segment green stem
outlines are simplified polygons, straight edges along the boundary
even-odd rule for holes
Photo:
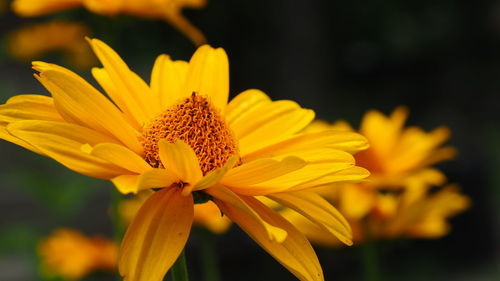
[[[171,273],[172,279],[174,281],[189,281],[188,274],[186,260],[184,249],[171,269]]]
[[[375,241],[367,241],[361,245],[361,253],[364,272],[364,281],[377,281],[381,280],[380,278],[380,274],[377,249]]]
[[[221,279],[217,259],[215,244],[215,236],[211,233],[209,231],[203,230],[200,236],[202,239],[201,247],[202,255],[202,263],[203,269],[205,276],[205,281],[220,281]]]

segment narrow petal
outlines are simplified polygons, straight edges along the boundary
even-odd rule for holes
[[[265,250],[300,280],[305,281],[323,281],[324,279],[321,267],[314,251],[306,237],[287,221],[282,217],[252,197],[243,197],[248,206],[258,213],[262,219],[287,231],[288,235],[282,243],[269,239],[261,223],[247,213],[224,202],[218,201],[216,202],[224,213],[234,222],[238,225]]]
[[[207,174],[198,182],[192,187],[192,190],[195,191],[205,189],[214,185],[218,183],[232,167],[236,164],[238,160],[238,156],[233,156],[228,159],[228,160],[224,166],[216,169],[212,171]],[[192,191],[189,189],[185,188],[183,192]]]
[[[137,186],[139,175],[121,175],[119,176],[111,179],[112,182],[118,190],[120,192],[123,194],[136,193],[138,192]]]
[[[54,106],[52,98],[40,95],[19,95],[11,98],[4,104],[0,105],[0,138],[25,148],[36,153],[44,155],[43,153],[35,147],[25,141],[18,138],[12,135],[7,131],[6,127],[9,123],[24,120],[35,120],[58,121],[63,121],[62,117],[58,113]]]
[[[49,97],[40,95],[19,95],[11,98],[4,104],[0,105],[0,122],[4,122],[8,123],[23,120],[36,120],[59,121],[63,122],[63,119],[54,107],[53,99]]]
[[[196,155],[191,147],[183,141],[179,140],[174,143],[170,143],[166,140],[160,140],[158,145],[160,158],[165,168],[174,174],[185,183],[194,184],[200,180],[203,176]]]
[[[193,220],[193,200],[192,196],[182,196],[180,190],[176,188],[168,188],[159,191],[150,196],[140,209],[129,227],[122,243],[119,259],[119,272],[124,277],[124,281],[161,281],[169,269],[176,260],[182,251],[188,238]]]
[[[314,163],[310,163],[301,168],[291,172],[268,179],[268,180],[253,184],[242,184],[238,185],[234,182],[226,184],[234,191],[240,194],[254,196],[261,195],[265,195],[282,192],[289,190],[299,190],[309,188],[309,182],[314,182],[330,175],[351,168],[354,164],[343,162],[333,162]]]
[[[275,241],[279,243],[283,242],[287,236],[287,232],[280,228],[276,227],[262,219],[259,214],[254,211],[241,197],[223,186],[219,185],[219,186],[212,187],[204,190],[206,193],[212,196],[216,199],[215,202],[220,206],[221,201],[227,206],[233,207],[246,214],[261,225],[267,235],[267,239]]]
[[[302,168],[306,165],[306,162],[299,158],[291,156],[278,161],[273,159],[261,159],[247,163],[232,169],[226,174],[222,181],[223,184],[234,187],[239,186],[246,186],[260,183],[292,172]]]
[[[109,134],[115,137],[135,152],[141,154],[143,149],[137,138],[137,131],[126,122],[121,112],[109,100],[82,78],[74,73],[66,69],[59,66],[40,62],[34,62],[33,65],[36,70],[40,71],[40,75],[35,77],[51,92],[54,99],[55,106],[64,119],[69,122],[97,130],[105,134]]]
[[[141,157],[126,147],[117,144],[109,143],[100,143],[93,147],[90,154],[100,158],[135,173],[141,173],[147,170],[151,169],[151,166]]]
[[[328,185],[335,183],[356,183],[362,181],[370,175],[370,172],[362,167],[354,166],[325,176],[312,181],[306,183],[302,183],[298,186],[290,188],[289,191],[299,190],[308,188],[317,187]]]
[[[172,61],[168,55],[160,55],[156,60],[152,72],[150,86],[151,84],[151,89],[162,109],[165,109],[186,97],[183,93],[182,90],[188,69],[188,63],[184,61]]]
[[[213,105],[220,110],[224,111],[228,100],[229,92],[229,66],[226,52],[220,48],[214,49],[207,45],[202,45],[195,53],[192,57],[189,63],[189,68],[183,89],[183,95],[188,96],[195,92],[203,96],[207,96]]]
[[[328,231],[334,235],[345,244],[352,245],[352,231],[348,223],[341,213],[336,209],[326,200],[319,195],[315,193],[307,191],[298,191],[296,192],[291,192],[274,194],[267,196],[271,199],[298,212],[322,228]]]
[[[247,114],[251,114],[251,112],[266,104],[271,103],[271,99],[263,92],[259,90],[254,89],[250,89],[241,93],[231,100],[227,106],[226,114],[226,120],[230,126],[235,122],[237,122],[240,118],[244,118]]]
[[[250,161],[265,157],[274,157],[278,155],[290,153],[310,149],[311,147],[336,149],[346,151],[352,153],[368,148],[368,143],[365,137],[357,133],[332,130],[328,130],[324,131],[301,134],[294,136],[286,140],[273,144],[254,152],[246,154],[241,154],[244,161]]]
[[[103,42],[97,39],[89,39],[89,43],[104,67],[119,95],[114,96],[110,96],[120,107],[124,112],[128,112],[134,116],[138,123],[143,125],[149,120],[158,114],[160,110],[159,104],[153,99],[151,91],[147,84],[138,76],[130,70],[126,64],[116,52]]]
[[[179,182],[179,178],[172,173],[165,169],[152,169],[147,171],[140,175],[138,182],[137,191],[153,188],[168,187],[175,183]]]
[[[236,121],[232,122],[231,127],[239,141],[240,152],[244,155],[260,149],[274,143],[281,141],[290,137],[304,128],[314,119],[314,111],[301,108],[296,102],[285,100],[281,100],[264,105]]]
[[[44,121],[28,120],[11,123],[7,127],[7,131],[11,134],[33,146],[47,156],[52,158],[70,169],[82,174],[93,177],[107,179],[113,178],[119,175],[128,174],[131,172],[87,153],[83,148],[84,145],[93,145],[102,142],[112,142],[113,140],[95,131],[77,125],[50,121]]]
[[[94,78],[96,80],[106,93],[120,109],[124,114],[124,118],[128,121],[131,126],[138,130],[142,129],[143,124],[139,123],[140,121],[136,116],[141,114],[136,112],[142,110],[138,107],[134,107],[129,110],[125,105],[124,96],[120,94],[113,82],[109,76],[108,72],[103,68],[94,67],[91,71]]]

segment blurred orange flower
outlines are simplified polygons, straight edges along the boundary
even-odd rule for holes
[[[153,19],[161,19],[168,22],[179,30],[198,46],[205,43],[206,39],[200,30],[194,26],[182,15],[181,10],[184,8],[203,8],[206,4],[206,0],[14,0],[12,3],[12,8],[15,13],[23,17],[30,17],[41,16],[69,9],[80,7],[84,7],[91,12],[108,16],[114,16],[120,14],[124,14]]]
[[[52,21],[52,22],[32,24],[17,30],[9,34],[8,39],[8,49],[10,54],[14,57],[20,60],[27,61],[38,59],[48,52],[59,51],[63,52],[65,59],[71,64],[77,67],[84,68],[88,68],[96,63],[96,59],[84,38],[85,36],[89,36],[91,32],[85,25],[77,23],[65,21]]]
[[[78,280],[91,273],[98,270],[103,270],[112,271],[116,270],[117,264],[116,264],[118,248],[116,244],[101,237],[89,237],[75,230],[69,229],[61,228],[56,230],[49,236],[43,239],[39,244],[38,251],[42,264],[42,273],[52,276],[59,276],[69,280]]]

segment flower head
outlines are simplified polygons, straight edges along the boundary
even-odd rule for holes
[[[181,10],[186,7],[193,8],[201,8],[205,6],[207,0],[14,0],[12,3],[12,10],[20,16],[27,17],[41,16],[49,14],[79,7],[84,7],[94,13],[110,16],[114,16],[120,14],[133,15],[146,18],[155,19],[162,19],[168,22],[178,29],[188,37],[197,45],[203,44],[206,40],[202,33],[195,27],[182,15]]]
[[[122,193],[134,193],[151,189],[157,190],[144,203],[127,230],[120,252],[119,270],[126,280],[160,281],[184,248],[193,222],[195,202],[213,201],[224,215],[240,226],[269,253],[301,280],[323,280],[322,271],[316,256],[307,239],[289,222],[254,197],[264,196],[300,212],[317,225],[333,234],[345,243],[351,244],[351,230],[345,219],[325,200],[307,189],[336,182],[361,180],[369,174],[366,170],[357,166],[350,152],[366,149],[366,139],[357,133],[328,130],[311,133],[300,133],[314,118],[314,112],[288,100],[273,101],[260,90],[246,90],[228,103],[229,89],[229,65],[224,49],[214,49],[206,45],[199,48],[189,62],[173,61],[166,55],[159,56],[153,68],[150,86],[134,73],[113,50],[101,41],[94,39],[89,42],[104,67],[93,69],[92,73],[111,100],[73,72],[53,64],[34,62],[34,69],[40,72],[35,77],[48,89],[52,96],[23,95],[12,98],[0,107],[0,137],[54,159],[70,169],[89,176],[111,180]]]
[[[89,237],[77,231],[70,229],[61,228],[54,231],[50,236],[43,239],[39,244],[38,251],[42,261],[42,269],[46,274],[60,276],[68,280],[78,280],[96,270],[105,270],[112,271],[116,269],[116,262],[118,249],[117,245],[113,242],[100,237]]]
[[[435,163],[450,159],[455,155],[455,148],[441,145],[449,138],[449,130],[443,126],[428,133],[417,127],[403,127],[408,114],[407,108],[399,107],[388,117],[375,110],[369,111],[363,118],[359,132],[368,138],[370,148],[355,154],[357,164],[371,170],[371,175],[364,181],[359,183],[337,184],[332,188],[320,188],[315,191],[335,204],[346,217],[352,227],[355,244],[370,239],[409,237],[433,238],[445,235],[449,229],[446,219],[467,209],[470,203],[468,198],[460,193],[457,187],[448,186],[442,187],[446,182],[446,176],[440,171],[430,166]],[[304,217],[292,210],[286,209],[281,214],[297,225],[312,241],[326,245],[340,245],[332,235],[305,220]],[[305,129],[308,133],[328,128],[346,132],[354,130],[345,122],[341,121],[332,125],[322,121],[316,121]]]

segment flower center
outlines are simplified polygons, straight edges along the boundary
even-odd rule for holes
[[[163,168],[159,155],[158,142],[163,139],[173,143],[178,140],[186,142],[194,151],[197,157],[202,171],[204,175],[213,170],[223,166],[231,156],[238,153],[237,145],[229,128],[217,110],[213,108],[207,99],[194,93],[188,98],[169,108],[144,127],[140,139],[145,151],[145,159],[152,167]]]

